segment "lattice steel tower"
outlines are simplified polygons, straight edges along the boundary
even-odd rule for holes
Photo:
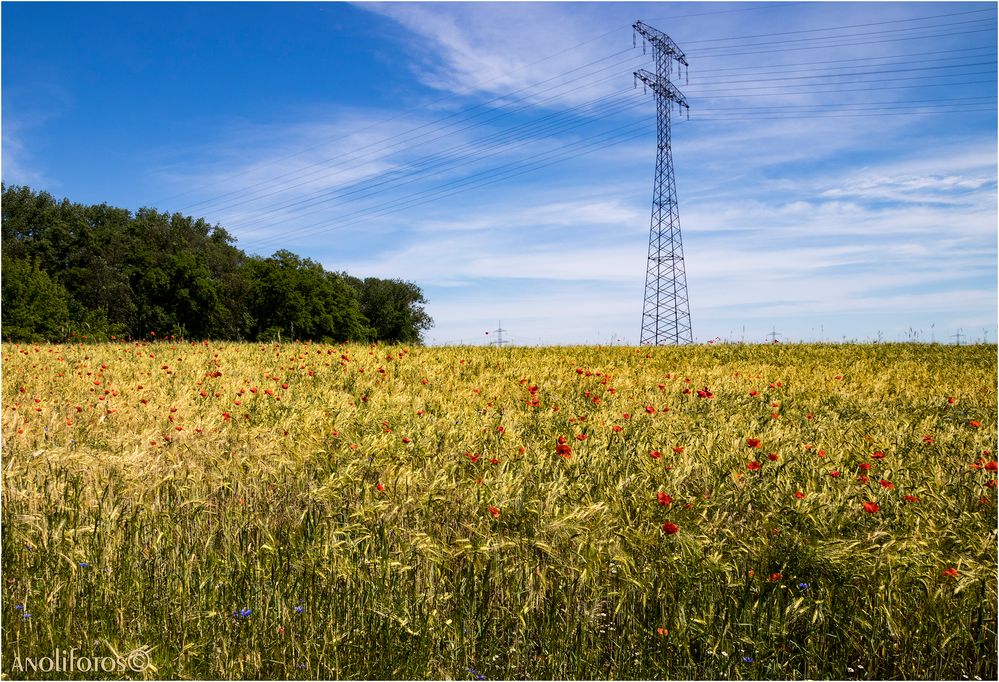
[[[671,112],[674,107],[679,111],[681,107],[689,111],[689,106],[684,96],[669,79],[675,61],[679,77],[681,66],[688,67],[685,55],[668,35],[639,21],[633,25],[634,32],[643,37],[643,51],[647,41],[652,48],[656,65],[655,75],[642,69],[634,73],[636,81],[640,80],[654,92],[657,109],[658,143],[642,325],[640,341],[644,345],[658,345],[692,343],[692,334],[670,141]]]

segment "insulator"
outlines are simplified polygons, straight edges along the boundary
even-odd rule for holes
[[[634,28],[633,29],[633,48],[635,48],[637,47],[637,43],[636,32]]]

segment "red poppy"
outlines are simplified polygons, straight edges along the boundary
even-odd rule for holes
[[[871,458],[876,459],[884,459],[885,455],[882,451],[877,451],[871,454]]]
[[[559,443],[556,448],[556,453],[566,459],[570,459],[572,455],[572,451],[571,447],[564,443]]]
[[[630,413],[624,412],[626,413],[622,413],[622,418],[627,420],[628,419],[632,418],[631,417]]]
[[[654,414],[656,410],[655,410],[654,406],[649,405],[645,406],[645,410],[649,415]]]
[[[775,453],[769,453],[767,458],[771,461],[776,461],[779,459],[779,455]]]
[[[871,468],[871,464],[866,462],[862,462],[858,464],[858,468],[859,468],[865,472],[870,470]]]
[[[865,512],[872,514],[879,511],[879,504],[872,502],[865,502],[863,506]]]
[[[999,463],[996,461],[991,461],[984,464],[984,469],[988,471],[997,471],[997,468],[999,468]]]
[[[955,578],[958,577],[958,571],[955,566],[942,571],[942,575],[947,577],[951,577]]]
[[[794,494],[795,498],[799,499],[803,499],[806,496],[804,492],[800,491],[796,491]]]
[[[671,522],[667,521],[662,526],[662,530],[664,534],[668,535],[672,535],[677,533],[679,529],[677,525]]]
[[[835,478],[837,478],[841,476],[841,472],[837,470],[832,470],[834,471],[829,472],[829,475]]]
[[[611,427],[614,432],[620,432],[623,430],[621,426],[619,425],[615,425]]]
[[[934,437],[930,435],[924,435],[922,439],[923,442],[932,444],[934,441]]]
[[[677,446],[672,449],[674,453],[679,454],[684,452],[684,447],[682,446]]]
[[[887,489],[895,489],[895,484],[885,479],[881,479],[879,482],[882,488]]]
[[[672,504],[672,500],[671,496],[664,492],[661,491],[657,493],[657,500],[659,505],[664,506],[668,506]]]
[[[770,574],[768,580],[772,582],[776,582],[780,581],[783,577],[781,573],[777,572],[775,572]]]
[[[747,438],[746,441],[746,445],[751,448],[759,448],[761,444],[760,440],[756,438]]]
[[[411,439],[407,437],[403,437],[401,441],[405,444],[407,444],[411,443]]]
[[[905,495],[903,498],[905,502],[910,503],[917,503],[921,501],[918,497],[911,495]]]
[[[385,488],[383,484],[379,483],[376,486],[376,490],[380,492],[384,491]]]
[[[749,396],[754,397],[755,397],[760,394],[758,392],[758,391],[753,390],[749,392]]]
[[[491,515],[495,518],[499,518],[500,514],[500,509],[494,506],[490,506],[488,510]]]
[[[979,422],[975,420],[971,420],[970,422],[969,420],[969,425],[975,428],[979,428],[981,426],[980,422]]]
[[[754,460],[750,462],[746,465],[746,468],[751,471],[760,470],[761,466],[760,462]]]
[[[654,459],[659,459],[661,456],[661,452],[656,450],[651,450],[649,453],[650,457]]]
[[[862,484],[867,484],[870,480],[869,476],[862,475],[857,477],[857,481]]]
[[[955,404],[956,400],[954,397],[948,397],[948,403],[952,405]]]

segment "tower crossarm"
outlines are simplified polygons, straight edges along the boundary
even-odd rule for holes
[[[683,93],[677,88],[668,79],[657,76],[641,68],[640,70],[633,73],[635,77],[643,82],[657,94],[675,102],[681,106],[689,109],[689,105]]]
[[[633,24],[633,29],[654,47],[664,54],[674,59],[685,66],[689,66],[683,52],[669,36],[661,31],[645,24],[640,20]]]

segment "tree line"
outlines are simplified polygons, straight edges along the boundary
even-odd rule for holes
[[[0,268],[2,335],[7,340],[58,340],[86,336],[90,339],[139,338],[169,335],[190,339],[270,341],[280,339],[417,343],[433,322],[422,306],[427,302],[418,285],[397,279],[355,278],[344,272],[327,271],[318,263],[281,249],[269,257],[250,256],[235,246],[235,239],[223,228],[199,218],[143,208],[135,212],[106,205],[83,205],[23,186],[2,186],[2,262]]]

